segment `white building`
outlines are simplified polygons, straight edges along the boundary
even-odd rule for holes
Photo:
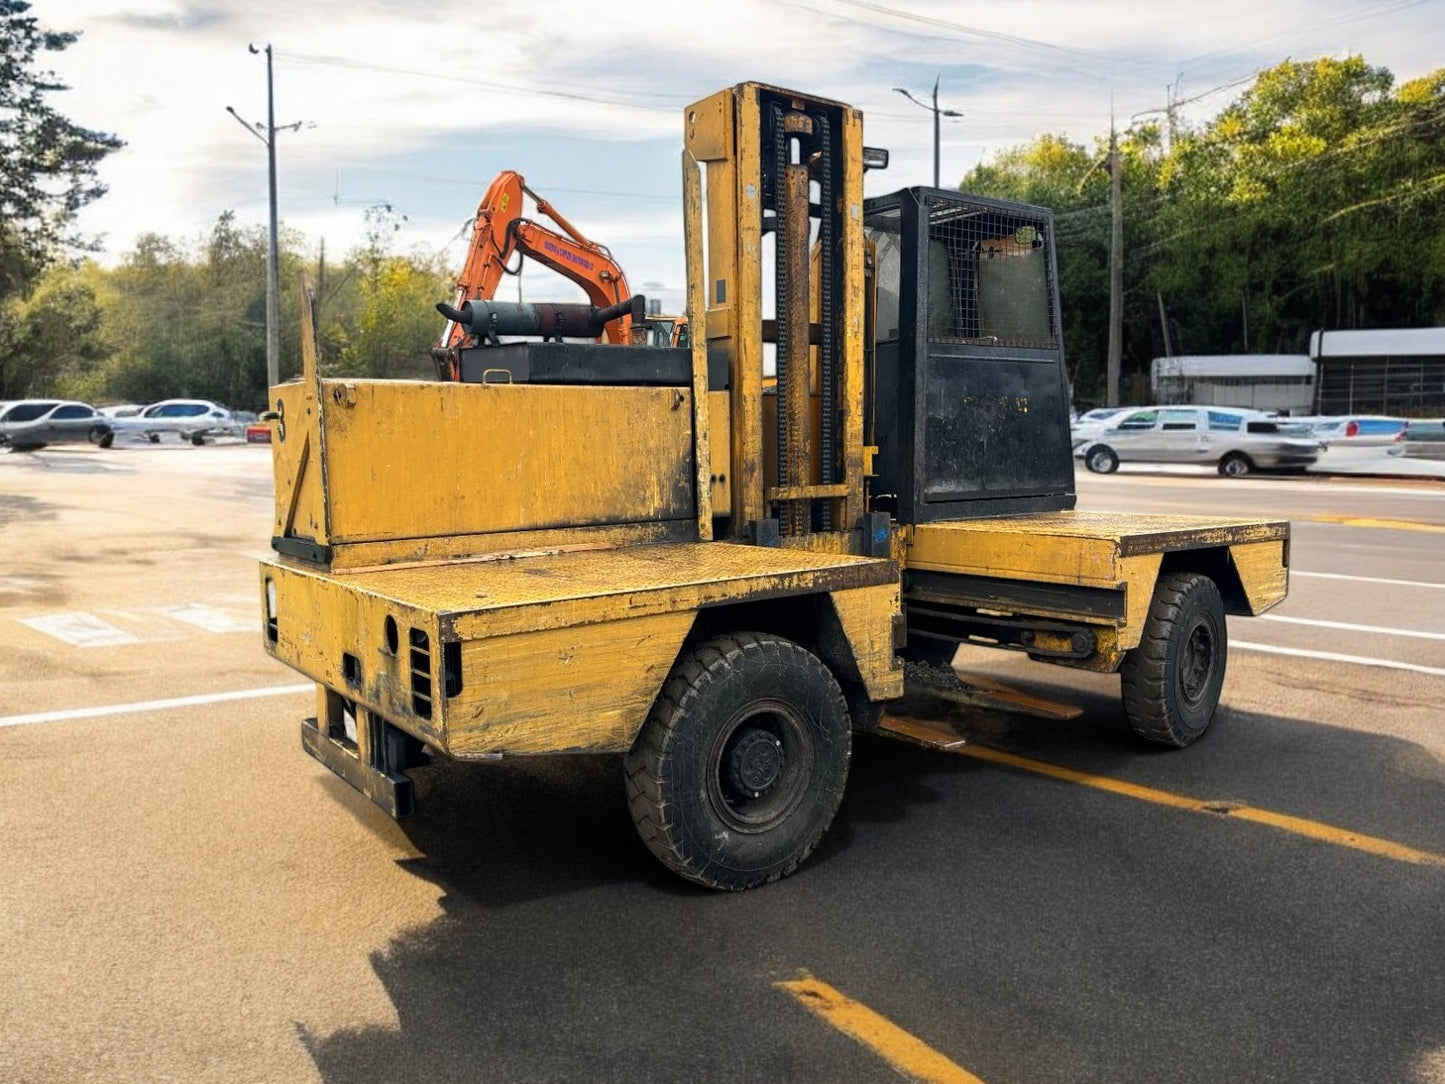
[[[1315,363],[1306,355],[1223,355],[1219,356],[1181,356],[1153,359],[1150,376],[1153,401],[1160,404],[1177,403],[1239,407],[1304,414],[1310,412],[1314,403]]]

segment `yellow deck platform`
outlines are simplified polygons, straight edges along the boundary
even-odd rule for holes
[[[1124,562],[1132,558],[1155,556],[1174,551],[1271,543],[1281,548],[1290,535],[1287,521],[1090,511],[1058,512],[916,525],[910,530],[905,561],[907,568],[972,575],[1111,588],[1118,588],[1128,579]]]

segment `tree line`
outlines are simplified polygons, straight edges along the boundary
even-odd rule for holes
[[[1186,126],[1164,112],[1118,133],[1124,227],[1123,401],[1146,399],[1148,362],[1166,353],[1165,328],[1173,354],[1304,353],[1312,330],[1445,325],[1445,68],[1397,86],[1391,72],[1356,56],[1284,63],[1260,73],[1240,96],[1203,124]],[[998,155],[967,173],[959,186],[965,190],[1054,208],[1066,354],[1078,403],[1103,402],[1108,333],[1110,230],[1109,135],[1105,131],[1086,144],[1052,133]]]
[[[224,212],[202,239],[189,244],[157,234],[143,235],[112,269],[89,260],[55,263],[37,278],[27,295],[0,303],[0,399],[57,395],[95,403],[148,402],[171,397],[209,398],[234,408],[259,410],[266,401],[265,317],[267,236],[263,227],[241,227],[230,212]],[[300,236],[284,232],[281,243],[280,377],[294,376],[299,363],[299,274],[308,270],[313,287],[321,365],[337,375],[426,378],[435,374],[427,349],[439,337],[443,322],[433,306],[453,293],[452,278],[436,256],[393,253],[388,247],[391,217],[383,207],[368,212],[367,240],[340,261],[327,266],[303,254]]]

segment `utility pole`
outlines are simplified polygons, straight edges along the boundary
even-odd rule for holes
[[[273,66],[273,51],[270,43],[262,50],[251,44],[247,47],[251,54],[257,55],[264,51],[266,58],[267,88],[267,119],[264,125],[259,122],[250,125],[242,119],[233,107],[227,106],[226,111],[262,141],[268,152],[269,233],[267,269],[267,388],[279,383],[279,255],[277,183],[275,137],[279,130],[297,131],[302,127],[301,121],[278,127],[275,123]]]
[[[1112,230],[1110,252],[1110,294],[1107,366],[1107,406],[1119,406],[1119,392],[1122,344],[1123,242],[1123,227],[1121,165],[1116,129],[1111,116],[1109,165],[1111,190],[1111,214]]]
[[[942,116],[961,118],[964,113],[950,109],[940,109],[938,102],[938,95],[941,73],[938,74],[933,87],[931,106],[913,96],[907,89],[899,87],[891,88],[896,92],[901,94],[911,102],[933,113],[933,184],[935,188],[941,187],[940,180],[940,144],[941,132],[940,125]]]

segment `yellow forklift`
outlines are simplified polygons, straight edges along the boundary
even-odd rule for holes
[[[863,146],[862,114],[846,105],[760,84],[739,84],[687,108],[682,163],[691,348],[501,341],[499,329],[528,330],[526,313],[463,304],[456,314],[472,336],[458,351],[455,382],[322,379],[308,326],[301,379],[272,388],[276,555],[260,567],[265,650],[317,682],[316,716],[301,727],[305,749],[395,817],[412,812],[411,770],[435,754],[471,760],[559,753],[623,753],[627,799],[644,844],[677,874],[716,889],[746,889],[791,873],[820,841],[843,795],[855,728],[947,747],[960,741],[944,724],[888,713],[906,688],[1069,716],[1068,708],[960,680],[949,665],[959,643],[984,643],[1064,666],[1122,674],[1124,716],[1143,739],[1185,747],[1209,726],[1226,672],[1226,614],[1260,614],[1287,592],[1288,523],[1075,511],[1052,216],[1048,210],[922,187],[864,201],[863,172],[887,157]],[[536,325],[590,328],[610,310],[576,321],[540,312]]]

